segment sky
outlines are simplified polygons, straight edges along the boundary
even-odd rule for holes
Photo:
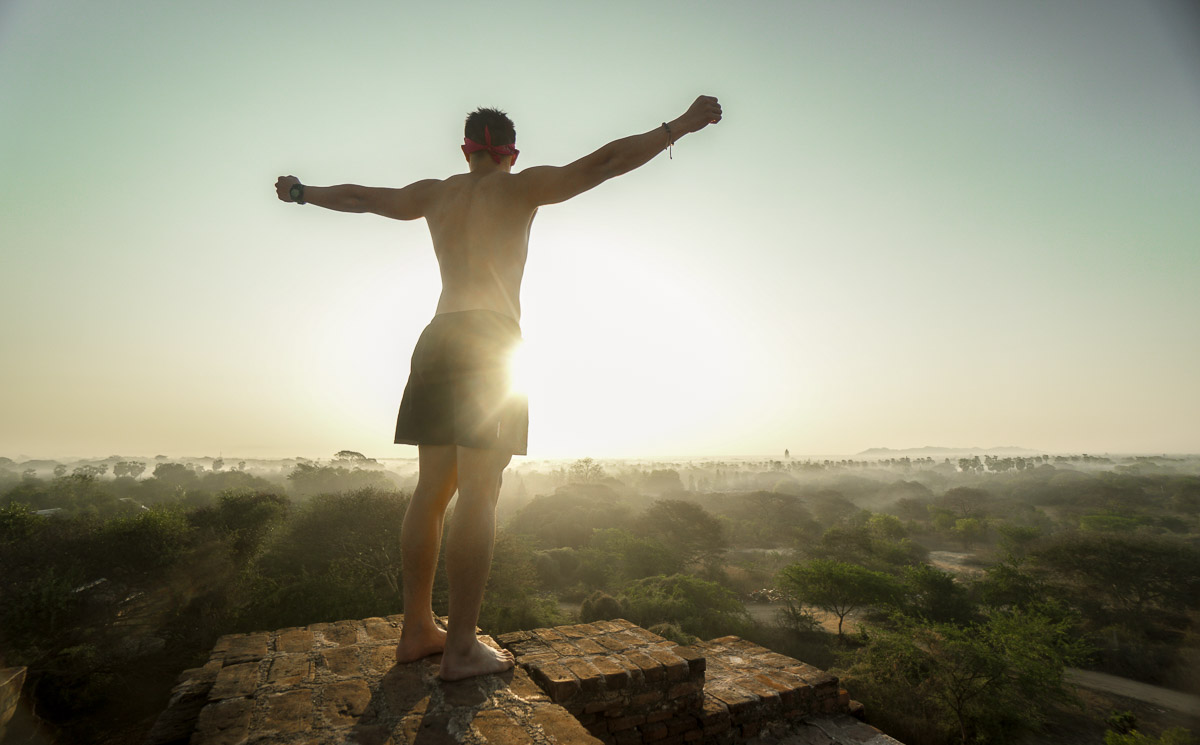
[[[5,0],[0,6],[0,454],[13,458],[123,455],[325,457],[347,448],[375,457],[415,457],[415,448],[390,443],[412,347],[438,301],[438,274],[424,221],[400,222],[279,203],[272,184],[289,173],[307,183],[394,186],[463,171],[461,120],[476,106],[501,106],[516,122],[521,167],[566,164],[607,143],[678,117],[700,93],[719,97],[725,117],[637,170],[537,215],[521,299],[531,398],[530,456],[561,458],[855,453],[868,448],[1020,446],[1049,452],[1200,453],[1200,208],[1200,15],[1183,2],[1108,0],[769,2],[460,3]]]

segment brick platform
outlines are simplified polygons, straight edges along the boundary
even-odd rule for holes
[[[511,652],[553,701],[567,709],[595,736],[608,743],[738,743],[758,736],[767,723],[787,724],[805,717],[825,717],[848,714],[856,708],[845,690],[839,688],[837,678],[814,667],[732,636],[683,647],[623,620],[501,634],[496,640]]]
[[[439,655],[400,666],[393,659],[404,617],[391,616],[221,637],[205,666],[182,672],[168,705],[148,737],[146,745],[211,745],[329,743],[396,745],[559,743],[750,743],[754,745],[881,745],[896,742],[846,714],[856,708],[833,675],[732,636],[681,647],[622,619],[501,635],[496,641],[513,652],[519,664],[513,671],[451,683],[437,679]]]
[[[403,620],[402,615],[279,630],[275,632],[221,637],[204,667],[183,671],[168,706],[147,738],[147,745],[186,743],[198,745],[354,743],[390,745],[457,743],[598,743],[567,711],[552,703],[523,669],[451,683],[437,679],[439,656],[400,666],[393,658]]]

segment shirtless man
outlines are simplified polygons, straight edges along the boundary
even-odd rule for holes
[[[440,270],[442,289],[435,316],[417,343],[397,425],[396,442],[418,445],[420,475],[401,529],[405,623],[395,657],[401,664],[442,652],[439,676],[449,681],[506,670],[514,665],[511,655],[480,643],[475,632],[493,551],[496,506],[502,474],[513,454],[525,454],[527,411],[524,399],[509,392],[506,359],[520,339],[520,291],[532,221],[539,206],[562,202],[642,165],[684,136],[721,120],[721,109],[715,97],[699,96],[683,115],[650,131],[612,142],[564,167],[541,166],[511,173],[517,154],[513,124],[502,112],[482,108],[468,116],[463,149],[470,171],[441,180],[421,180],[399,189],[346,185],[319,187],[302,185],[295,176],[279,177],[276,187],[279,200],[347,212],[369,212],[400,220],[426,218]],[[436,626],[431,597],[446,507],[457,490],[458,498],[446,544],[449,587],[448,630]]]

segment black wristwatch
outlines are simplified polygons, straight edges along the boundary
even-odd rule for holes
[[[304,185],[301,183],[296,183],[290,187],[289,194],[290,198],[295,202],[302,205],[306,203],[304,196]]]

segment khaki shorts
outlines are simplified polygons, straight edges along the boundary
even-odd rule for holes
[[[395,443],[416,445],[457,445],[524,455],[527,449],[528,405],[526,396],[511,391],[510,358],[522,339],[519,324],[513,318],[488,310],[469,310],[436,315],[420,336],[413,353],[410,376],[403,395],[397,422]]]

